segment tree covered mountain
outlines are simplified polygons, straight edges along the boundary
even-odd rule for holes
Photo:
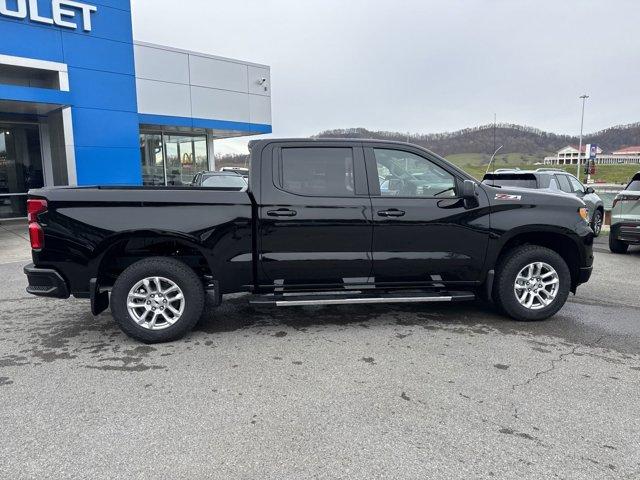
[[[494,149],[494,126],[490,124],[451,132],[428,134],[410,134],[386,131],[372,131],[362,128],[339,129],[324,131],[314,137],[318,138],[367,138],[406,141],[420,145],[443,156],[470,153],[492,154]],[[497,124],[495,130],[495,147],[502,145],[501,155],[510,153],[542,157],[553,153],[569,144],[578,144],[579,138],[575,136],[555,134],[530,127],[512,124]],[[583,143],[596,143],[607,152],[628,146],[640,144],[640,123],[618,126],[585,135],[583,139]]]
[[[490,124],[451,132],[426,134],[411,134],[388,131],[374,131],[363,128],[338,129],[323,131],[312,138],[368,138],[412,142],[433,151],[442,156],[448,157],[457,155],[474,154],[480,164],[487,163],[494,149],[494,126]],[[499,155],[505,162],[511,161],[526,163],[542,160],[545,156],[554,154],[558,150],[568,145],[577,145],[579,140],[577,136],[563,135],[547,132],[531,127],[512,124],[497,124],[495,128],[495,147],[503,145]],[[640,145],[640,123],[611,127],[597,132],[584,135],[583,143],[596,143],[607,153],[627,146]],[[245,166],[248,162],[248,155],[225,155],[216,157],[216,166]]]

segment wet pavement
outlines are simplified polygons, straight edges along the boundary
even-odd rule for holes
[[[126,338],[115,326],[108,312],[92,318],[86,301],[72,299],[63,301],[33,298],[24,293],[23,261],[0,263],[0,439],[0,478],[498,478],[640,478],[640,248],[625,256],[611,255],[599,244],[593,279],[550,321],[522,324],[505,319],[484,304],[305,307],[278,309],[248,307],[244,297],[231,298],[186,339],[169,344],[146,346]]]

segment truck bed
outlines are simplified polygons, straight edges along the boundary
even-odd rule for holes
[[[112,269],[114,275],[129,262],[136,260],[136,250],[156,249],[159,255],[169,254],[174,250],[189,251],[197,268],[208,272],[218,269],[231,279],[224,284],[232,288],[250,283],[252,271],[252,201],[249,192],[228,191],[206,188],[182,187],[66,187],[30,190],[30,198],[43,198],[47,200],[47,211],[39,216],[46,237],[43,250],[33,252],[34,265],[44,268],[53,268],[61,273],[70,286],[70,293],[82,297],[90,294],[89,279],[98,277],[98,270],[103,262],[109,262],[110,255],[117,251],[118,264]],[[107,287],[112,281],[108,274],[98,281]]]

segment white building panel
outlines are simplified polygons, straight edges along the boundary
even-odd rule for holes
[[[134,45],[138,102],[139,113],[213,120],[221,120],[271,125],[271,97],[270,70],[268,66],[261,65],[144,43],[138,41]]]
[[[261,124],[271,124],[271,101],[270,97],[259,95],[249,95],[250,113],[250,123]]]
[[[249,94],[243,93],[192,86],[191,93],[193,108],[193,117],[204,119],[212,119],[233,121],[240,122],[250,122]]]
[[[190,71],[191,75],[190,80],[192,85],[197,86],[227,90],[238,92],[248,92],[247,64],[245,64],[194,55],[190,55]]]
[[[138,112],[145,114],[152,114],[170,116],[187,117],[191,117],[191,102],[188,85],[184,85],[143,79],[136,79],[138,103]]]
[[[134,44],[136,77],[146,79],[185,84],[189,84],[189,56],[184,53],[150,46]]]

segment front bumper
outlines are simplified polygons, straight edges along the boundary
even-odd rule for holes
[[[68,298],[70,295],[68,286],[65,280],[56,270],[36,267],[31,263],[24,267],[24,273],[27,275],[28,281],[27,293],[39,296],[58,298]]]

